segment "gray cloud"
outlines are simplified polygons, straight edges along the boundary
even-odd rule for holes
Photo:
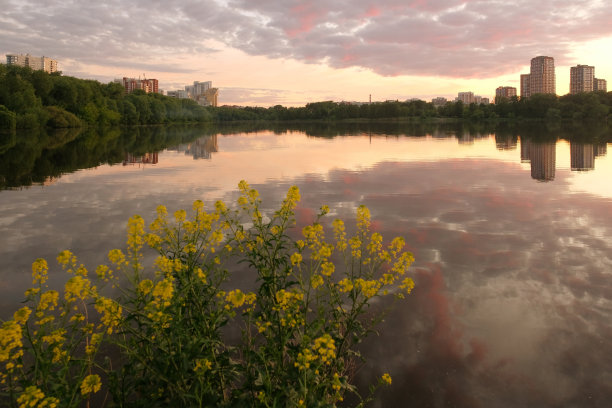
[[[383,75],[435,75],[453,77],[489,77],[516,71],[517,67],[526,65],[531,57],[542,54],[556,56],[558,63],[574,63],[566,59],[571,43],[600,38],[611,34],[612,9],[605,2],[594,0],[568,1],[542,0],[535,8],[530,0],[512,2],[481,0],[396,1],[344,0],[330,2],[322,0],[300,1],[239,0],[217,1],[107,1],[102,3],[89,0],[73,2],[31,0],[27,1],[4,0],[0,40],[5,52],[28,52],[93,64],[177,71],[186,67],[149,62],[152,58],[171,61],[181,53],[207,55],[216,51],[205,46],[206,40],[213,39],[252,55],[260,55],[276,58],[290,58],[309,63],[324,62],[333,67],[362,67]]]

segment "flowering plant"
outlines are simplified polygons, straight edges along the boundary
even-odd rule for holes
[[[111,284],[122,292],[116,299],[102,296],[74,255],[64,250],[57,260],[71,276],[65,286],[63,300],[57,291],[46,290],[47,263],[38,259],[33,266],[34,287],[25,293],[30,304],[16,312],[12,320],[2,323],[0,335],[1,395],[14,406],[79,406],[100,392],[99,406],[111,401],[118,406],[334,406],[349,393],[357,395],[361,405],[368,401],[378,385],[391,385],[391,377],[386,372],[363,398],[351,383],[353,361],[360,357],[356,347],[380,319],[382,311],[370,307],[373,298],[389,295],[402,299],[415,285],[405,274],[413,259],[400,237],[384,245],[382,235],[370,231],[370,211],[364,206],[358,207],[356,233],[349,237],[342,220],[333,221],[333,240],[327,242],[322,221],[330,209],[324,205],[313,223],[302,228],[302,239],[295,240],[289,235],[295,226],[294,210],[301,197],[296,186],[290,188],[279,209],[268,217],[262,213],[259,194],[244,181],[239,184],[240,196],[234,210],[219,201],[209,213],[201,201],[194,202],[191,217],[182,209],[171,216],[162,205],[146,233],[144,220],[138,215],[129,219],[127,251],[111,250],[108,264],[96,268],[97,282]],[[254,290],[232,287],[230,269],[242,262],[257,273]],[[150,273],[142,263],[145,243],[159,254]]]

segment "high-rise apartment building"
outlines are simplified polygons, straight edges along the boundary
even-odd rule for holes
[[[531,95],[530,88],[530,74],[522,74],[520,77],[520,94],[521,98],[527,98]]]
[[[212,88],[212,81],[208,81],[202,82],[198,81],[194,81],[193,85],[189,85],[185,86],[185,90],[189,94],[189,98],[195,99],[199,96],[204,95],[208,89]]]
[[[546,56],[539,56],[531,59],[530,74],[521,74],[521,98],[529,97],[535,94],[543,93],[548,94],[556,94],[556,82],[555,75],[554,58]]]
[[[585,92],[594,92],[594,73],[595,69],[593,66],[583,65],[579,65],[570,68],[570,94],[575,94]]]
[[[128,94],[138,89],[145,91],[147,93],[159,93],[158,83],[158,79],[140,79],[123,77],[122,79],[115,79],[115,82],[122,84]]]
[[[502,87],[501,86],[497,88],[496,87],[495,100],[496,103],[503,98],[508,99],[513,98],[511,97],[517,96],[517,91],[515,87],[510,87],[508,86]]]
[[[57,61],[48,57],[40,57],[32,56],[29,54],[7,54],[6,57],[7,65],[15,65],[25,67],[29,67],[34,70],[42,70],[49,73],[57,72],[58,68]]]
[[[475,103],[475,97],[473,92],[459,92],[457,97],[456,100],[459,101],[463,102],[464,104],[468,104]]]
[[[556,82],[555,75],[554,58],[545,56],[539,56],[531,59],[530,80],[530,95],[541,93],[548,94],[556,94]]]
[[[602,91],[607,92],[607,81],[604,79],[602,79],[594,78],[594,83],[593,90],[596,91]]]

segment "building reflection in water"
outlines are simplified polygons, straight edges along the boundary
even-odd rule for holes
[[[556,142],[536,142],[526,138],[521,138],[520,151],[521,163],[531,163],[531,178],[541,181],[549,181],[554,180],[555,176],[556,148]],[[597,145],[570,141],[570,163],[572,171],[589,171],[594,169],[595,158],[607,155],[607,143]],[[496,143],[499,149],[499,143],[496,138]]]
[[[517,145],[517,137],[512,135],[507,135],[505,136],[498,134],[495,135],[496,148],[499,150],[512,150],[516,149]]]
[[[183,152],[187,155],[191,155],[195,159],[212,159],[212,153],[218,152],[218,148],[217,135],[206,135],[208,136],[203,136],[187,144],[182,144],[171,150],[177,150],[175,151]]]
[[[521,162],[530,162],[531,166],[531,177],[536,180],[541,181],[551,181],[555,179],[556,157],[556,141],[552,142],[539,142],[537,143],[527,139],[521,138]]]
[[[125,166],[129,164],[139,164],[137,165],[144,164],[158,164],[158,152],[152,153],[146,153],[143,155],[134,155],[130,153],[126,153],[124,159],[122,163]]]

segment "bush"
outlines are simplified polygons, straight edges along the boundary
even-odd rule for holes
[[[232,211],[218,201],[213,212],[206,212],[201,201],[195,201],[191,218],[181,209],[170,218],[162,205],[146,234],[142,217],[133,216],[128,223],[127,255],[118,249],[109,252],[110,265],[96,268],[97,280],[123,288],[117,300],[103,296],[100,289],[93,284],[85,267],[67,250],[59,254],[58,263],[71,275],[61,299],[59,293],[46,287],[47,263],[41,259],[33,263],[34,288],[25,292],[29,304],[16,312],[13,319],[2,324],[0,336],[0,360],[3,397],[14,406],[41,403],[51,406],[76,407],[100,393],[99,406],[109,399],[118,406],[262,406],[334,406],[348,393],[358,393],[350,381],[357,345],[380,319],[382,310],[369,310],[373,298],[393,294],[400,299],[414,287],[412,279],[403,277],[414,257],[403,250],[404,240],[398,237],[384,247],[381,234],[369,232],[370,212],[363,206],[357,210],[357,233],[349,238],[340,219],[333,222],[334,244],[326,242],[321,219],[329,210],[324,205],[314,223],[303,228],[303,239],[295,241],[287,235],[295,223],[293,211],[300,197],[297,187],[291,187],[279,210],[268,219],[261,213],[258,192],[241,181],[238,209]],[[256,272],[257,284],[254,292],[229,287],[229,268],[235,262],[245,262]],[[142,264],[144,243],[158,251],[154,274],[146,273]],[[359,404],[368,402],[377,386],[392,383],[389,375],[384,373]],[[230,332],[241,331],[241,340],[233,341]],[[332,254],[345,262],[333,264]],[[101,349],[110,350],[102,361]]]

